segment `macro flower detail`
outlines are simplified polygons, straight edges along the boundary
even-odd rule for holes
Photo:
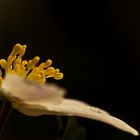
[[[22,58],[25,53],[26,49],[26,45],[24,45],[16,44],[13,49],[10,55],[8,56],[7,61],[5,59],[1,59],[0,61],[0,65],[5,71],[5,75],[10,74],[16,74],[20,76],[25,78],[26,79],[31,80],[39,84],[44,84],[46,82],[46,78],[54,77],[57,81],[58,80],[63,78],[63,73],[61,73],[59,69],[54,69],[54,67],[51,67],[52,61],[49,59],[45,60],[47,61],[42,63],[38,66],[36,66],[40,59],[38,56],[34,57],[33,59],[28,61],[26,60],[22,60]],[[2,76],[2,72],[0,69],[0,83],[1,83],[3,79]]]
[[[123,121],[111,115],[107,112],[99,108],[90,105],[80,101],[74,99],[64,98],[65,93],[64,89],[56,85],[47,83],[46,78],[52,77],[57,80],[62,79],[64,75],[59,71],[61,70],[51,67],[52,61],[49,59],[37,66],[35,65],[39,62],[39,57],[36,57],[31,60],[27,61],[28,60],[22,60],[22,56],[24,55],[26,49],[25,45],[16,44],[12,51],[7,60],[1,59],[0,62],[1,67],[5,70],[5,77],[3,76],[2,71],[0,76],[1,86],[1,94],[10,101],[11,101],[12,107],[16,109],[22,113],[26,115],[33,116],[37,116],[46,114],[50,115],[71,116],[77,116],[95,120],[103,122],[113,126],[117,128],[137,136],[138,134],[137,130],[136,130]]]

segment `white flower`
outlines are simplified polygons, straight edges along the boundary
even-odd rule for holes
[[[91,119],[103,122],[113,126],[117,128],[132,134],[136,136],[138,135],[138,132],[133,128],[127,124],[123,121],[117,118],[112,116],[107,112],[99,108],[92,106],[80,101],[72,99],[64,98],[65,92],[65,90],[61,88],[56,85],[50,84],[44,84],[46,80],[46,78],[53,77],[58,80],[63,78],[63,74],[61,73],[59,69],[55,69],[51,66],[52,62],[49,58],[46,62],[42,63],[37,67],[36,64],[39,60],[39,57],[36,57],[29,61],[25,60],[22,61],[22,56],[24,55],[26,47],[25,45],[16,44],[8,58],[7,61],[3,59],[0,60],[0,64],[3,69],[5,69],[5,75],[4,79],[1,71],[0,74],[0,81],[1,89],[0,87],[1,92],[0,93],[5,97],[12,103],[12,107],[18,110],[24,114],[31,116],[37,116],[47,114],[51,115],[72,116],[77,116]]]
[[[103,110],[93,106],[91,106],[83,102],[77,100],[64,98],[64,90],[55,85],[49,85],[51,84],[41,86],[34,83],[30,81],[28,81],[16,75],[7,75],[5,79],[2,84],[3,94],[6,97],[12,102],[12,106],[21,112],[27,115],[33,116],[37,116],[47,114],[52,115],[73,116],[77,116],[91,119],[103,122],[113,126],[124,131],[131,133],[136,136],[138,133],[135,129],[130,126],[123,121],[117,118],[112,116],[107,112]]]

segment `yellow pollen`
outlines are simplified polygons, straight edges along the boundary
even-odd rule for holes
[[[13,49],[10,55],[8,56],[7,61],[5,59],[1,59],[0,62],[0,64],[1,68],[5,70],[5,75],[11,73],[16,74],[25,78],[33,81],[39,84],[44,84],[46,82],[46,78],[48,78],[52,77],[57,80],[59,80],[63,78],[63,74],[61,73],[59,69],[55,69],[54,67],[51,67],[52,63],[52,60],[48,59],[44,62],[37,66],[38,61],[39,63],[40,58],[37,56],[35,57],[31,60],[22,60],[23,55],[25,54],[26,48],[28,46],[24,45],[16,44],[13,48]],[[4,78],[3,79],[4,75],[2,74],[2,70],[0,68],[0,86],[2,82]]]

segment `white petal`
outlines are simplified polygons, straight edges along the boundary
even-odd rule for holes
[[[7,92],[3,92],[3,93],[8,99],[12,100],[13,107],[17,109],[21,112],[27,115],[36,116],[46,114],[57,115],[61,115],[78,116],[91,119],[97,120],[111,125],[117,128],[133,134],[134,135],[138,135],[138,132],[127,124],[121,120],[110,115],[105,111],[101,109],[94,107],[90,106],[87,104],[76,100],[68,99],[63,99],[64,92],[59,87],[55,86],[40,86],[29,81],[25,80],[18,76],[14,75],[7,75],[5,79],[2,84],[2,88]]]
[[[127,124],[123,121],[117,118],[110,115],[106,112],[101,109],[87,105],[82,102],[75,100],[70,99],[66,99],[64,100],[60,104],[56,104],[44,103],[37,104],[34,102],[26,103],[26,105],[18,106],[16,108],[23,113],[27,115],[29,115],[33,116],[47,114],[56,115],[60,115],[77,116],[87,118],[103,122],[113,126],[117,128],[132,134],[134,135],[138,135],[138,132],[133,128]]]
[[[41,86],[30,81],[24,79],[16,75],[12,74],[8,75],[7,75],[1,86],[1,88],[5,90],[7,92],[4,92],[5,96],[9,96],[14,99],[25,101],[35,101],[48,102],[52,102],[56,103],[62,100],[65,93],[65,90],[53,84],[48,84],[45,86]]]

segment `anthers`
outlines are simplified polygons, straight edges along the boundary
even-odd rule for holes
[[[23,55],[25,54],[26,48],[28,46],[24,45],[16,44],[13,48],[12,52],[11,53],[8,57],[7,60],[3,59],[0,60],[0,64],[1,68],[5,70],[5,75],[8,74],[16,74],[25,78],[26,79],[32,80],[37,83],[40,84],[44,84],[46,82],[46,78],[50,78],[52,77],[57,80],[59,80],[63,78],[63,73],[61,73],[59,69],[56,69],[50,65],[52,65],[52,60],[48,59],[44,62],[40,64],[37,66],[38,61],[39,63],[40,58],[37,56],[35,57],[31,60],[22,60]],[[4,78],[2,71],[0,68],[0,86],[2,82]]]

